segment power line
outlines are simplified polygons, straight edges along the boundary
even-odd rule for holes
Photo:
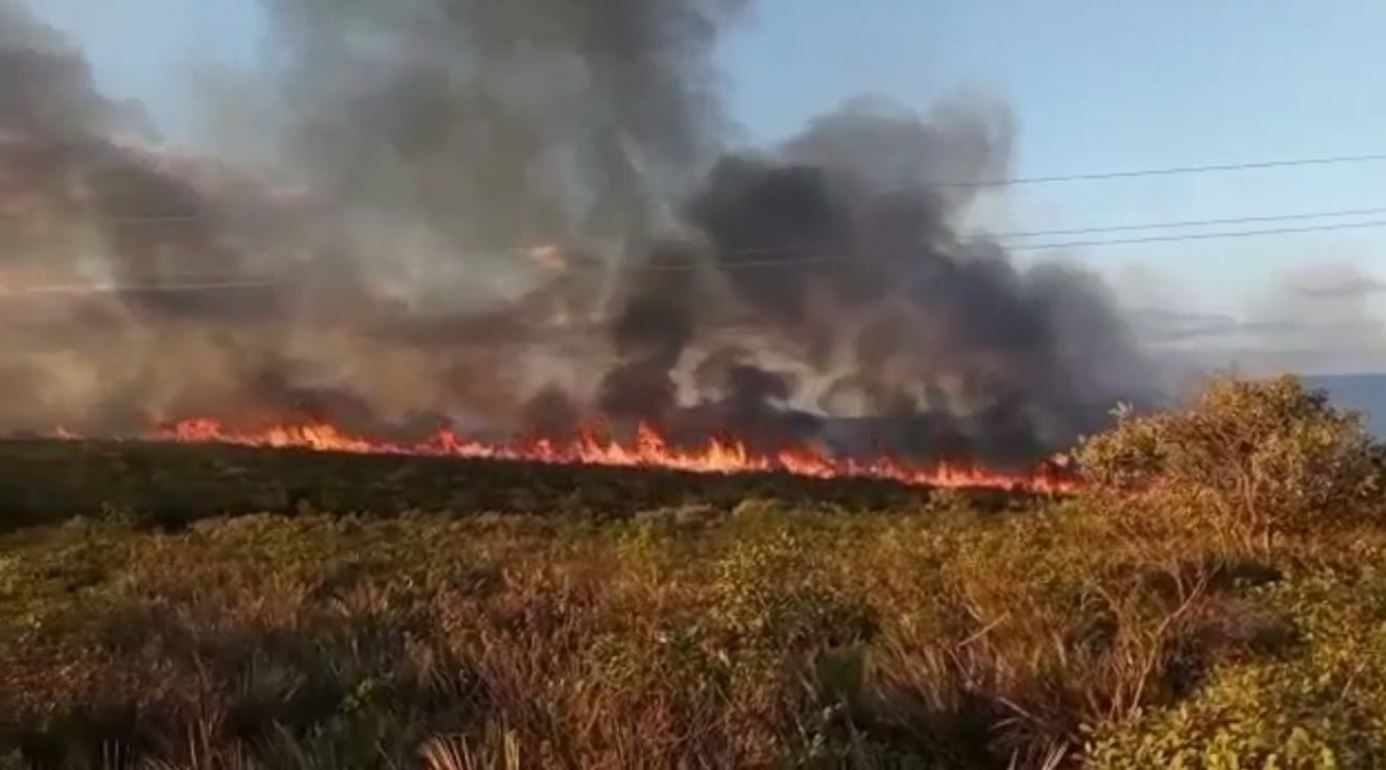
[[[1328,211],[1183,220],[1168,220],[1137,224],[1105,225],[1060,229],[991,233],[983,231],[976,233],[1000,240],[1022,239],[1036,237],[1156,230],[1221,225],[1310,220],[1386,214],[1386,206]],[[1378,226],[1373,223],[1345,223],[1303,228],[1279,228],[1267,230],[1237,231],[1226,233],[1192,233],[1189,237],[1237,237],[1254,235],[1305,232]],[[1073,245],[1096,245],[1153,242],[1172,239],[1172,235],[1134,239],[1108,239],[1052,244],[1003,244],[1007,249],[1016,250],[1063,247]],[[750,256],[782,253],[798,249],[811,248],[811,244],[783,244],[774,246],[754,247],[720,252],[725,256]],[[725,266],[751,269],[772,266],[782,263],[822,262],[823,258],[800,258],[788,257],[783,259],[770,259],[738,262],[731,266]],[[655,272],[686,270],[682,265],[667,266],[648,266],[642,269]]]
[[[190,214],[186,215],[145,216],[133,217],[118,217],[104,218],[104,222],[111,224],[129,225],[174,223],[202,221],[208,218],[202,215]]]
[[[271,288],[278,285],[278,281],[264,280],[242,280],[194,283],[179,283],[132,285],[127,286],[90,284],[70,284],[7,288],[0,284],[0,297],[22,295],[79,294],[160,293],[202,292],[232,289]]]
[[[1094,181],[1207,173],[1217,173],[1276,168],[1335,165],[1354,163],[1386,161],[1386,152],[1361,154],[1229,163],[1194,165],[1022,177],[1010,177],[964,181],[919,182],[912,186],[923,188],[948,189],[997,187],[1001,186]],[[196,214],[105,217],[104,222],[114,224],[141,225],[170,224],[200,220],[206,218]],[[1240,220],[1209,221],[1205,224],[1258,221],[1252,217]],[[1142,226],[1122,226],[1111,229],[1146,229]],[[1042,234],[1074,234],[1078,230],[1066,232],[1056,231]]]
[[[1068,248],[1093,247],[1264,236],[1386,227],[1386,220],[1373,220],[1362,222],[1338,223],[1325,225],[1214,232],[1210,233],[1186,233],[1116,239],[1096,239],[1034,244],[1003,244],[1006,249],[1012,251],[1041,251]],[[769,268],[835,262],[843,260],[824,256],[790,258],[724,263],[717,266],[720,271]],[[652,272],[683,272],[703,269],[701,265],[650,265],[633,268],[638,270]],[[766,253],[770,248],[723,252],[723,256]]]
[[[1021,177],[1011,177],[977,180],[962,180],[920,183],[919,186],[929,188],[970,188],[1120,179],[1141,177],[1230,172],[1274,168],[1335,165],[1351,163],[1386,161],[1386,152],[1347,155],[1327,156],[1230,163],[1222,163],[1078,173]]]
[[[1336,223],[1323,225],[1198,233],[1186,233],[1118,239],[1096,239],[1034,244],[1017,244],[1004,246],[1011,251],[1040,251],[1070,248],[1093,247],[1252,237],[1386,227],[1386,220],[1371,220],[1362,222]],[[32,287],[12,290],[0,287],[0,297],[21,294],[177,292],[253,288],[270,288],[280,285],[278,281],[268,279],[215,282],[160,284],[138,286],[122,286],[63,285]],[[700,264],[639,265],[627,268],[641,272],[694,272],[713,267],[722,272],[844,262],[841,258],[819,255],[765,260],[751,260],[714,265]],[[764,253],[767,249],[722,252],[723,256]],[[576,266],[572,271],[584,269]]]
[[[1114,239],[1097,239],[1031,244],[1002,244],[1008,251],[1038,251],[1069,248],[1106,246],[1264,236],[1386,227],[1386,220],[1371,220],[1362,222],[1336,223],[1323,225],[1212,232],[1208,233],[1186,233]],[[815,256],[800,258],[790,257],[774,260],[756,260],[718,264],[720,270],[754,269],[840,261],[831,257]],[[651,265],[636,269],[658,272],[699,270],[701,265]],[[770,248],[723,252],[723,256],[767,253]],[[1275,217],[1261,221],[1276,221]]]
[[[1270,168],[1329,165],[1386,160],[1386,153],[1365,154],[1250,162],[1183,166],[1058,175],[1002,178],[972,181],[926,182],[919,186],[933,188],[977,188],[1032,184],[1059,183],[1202,173],[1231,172]]]
[[[204,215],[187,214],[171,215],[132,216],[120,217],[92,217],[92,219],[100,224],[119,225],[149,225],[172,224],[207,221],[211,218]],[[12,222],[20,219],[20,215],[0,216],[0,221],[7,221]],[[83,217],[77,217],[79,221]]]
[[[1104,225],[1058,229],[986,233],[991,237],[1001,239],[1014,239],[1049,236],[1166,229],[1232,224],[1306,220],[1386,214],[1386,207],[1368,208],[1296,213],[1184,220],[1173,220],[1115,225]],[[158,224],[197,221],[204,218],[196,215],[111,218],[103,221],[115,224]],[[775,253],[794,247],[764,247],[737,251],[738,254]],[[524,251],[524,247],[515,247],[503,253]]]
[[[1099,239],[1037,244],[1008,244],[1004,247],[1012,251],[1033,251],[1069,248],[1199,240],[1261,236],[1386,227],[1386,220],[1374,220],[1370,221],[1313,226],[1218,232],[1208,233],[1185,233],[1172,235],[1119,239]]]
[[[1143,236],[1134,238],[1094,239],[1028,244],[1003,244],[1009,251],[1033,251],[1252,237],[1375,228],[1386,227],[1386,220],[1370,220],[1359,222],[1335,223],[1309,226]],[[61,294],[146,293],[197,292],[233,289],[272,288],[281,284],[273,279],[229,279],[126,286],[68,284],[10,288],[0,285],[0,297],[23,295]],[[1312,219],[1384,212],[1386,207],[1354,210],[1183,221],[1016,233],[999,237],[1017,237],[1164,228],[1168,227]],[[845,261],[835,257],[817,255],[813,256],[739,261],[714,266],[719,271],[768,269]],[[641,272],[696,272],[712,266],[705,264],[670,264],[666,265],[639,265],[628,268]],[[762,254],[796,248],[792,245],[778,249],[770,247],[721,252],[723,257]]]
[[[721,271],[766,268],[793,265],[827,263],[843,261],[837,258],[825,256],[806,257],[763,260],[751,260],[720,264],[716,266]],[[634,269],[644,272],[684,272],[701,270],[703,265],[674,264],[670,265],[652,265],[634,266]],[[739,251],[722,252],[722,256],[735,256],[743,254],[767,253],[772,249],[756,249],[743,252]]]
[[[1039,251],[1069,248],[1110,246],[1264,236],[1386,227],[1386,219],[1299,227],[1271,228],[1203,233],[1186,233],[1118,239],[1097,239],[1035,244],[1018,244],[1005,246],[1012,251]],[[272,288],[282,284],[274,279],[244,279],[237,280],[120,286],[82,285],[52,285],[9,289],[0,284],[0,297],[23,295],[56,294],[155,293],[217,291],[231,289]],[[731,271],[788,267],[811,264],[826,264],[847,261],[823,255],[809,257],[724,263],[714,267],[721,271]],[[629,269],[644,272],[696,272],[712,266],[704,264],[636,265]],[[743,253],[764,253],[764,248],[745,252],[732,251],[723,252],[723,256],[733,256]]]
[[[1322,219],[1355,216],[1386,214],[1386,207],[1314,212],[1187,220],[1161,221],[1138,224],[1129,224],[1012,232],[987,233],[991,237],[1001,239],[1013,239],[1048,236],[1152,230],[1218,225]]]

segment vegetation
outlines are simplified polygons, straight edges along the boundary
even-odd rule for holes
[[[1378,515],[1379,453],[1356,423],[1291,381],[1217,383],[1185,412],[1131,416],[1078,451],[1089,482],[1077,497],[1017,501],[859,485],[535,469],[217,449],[12,445],[8,466],[49,475],[48,488],[0,480],[0,498],[17,504],[0,543],[0,767],[207,768],[1049,767],[1322,768],[1386,766],[1386,532]],[[57,481],[82,468],[81,493]],[[62,504],[86,515],[62,519]]]
[[[1275,535],[1290,530],[1302,533],[1356,520],[1367,503],[1382,493],[1382,454],[1372,442],[1358,416],[1333,409],[1323,393],[1308,391],[1292,376],[1266,383],[1223,379],[1211,384],[1191,411],[1138,417],[1119,409],[1117,428],[1084,444],[1080,460],[1101,491],[1117,492],[1120,502],[1137,505],[1141,518],[1164,517],[1176,526],[1206,526],[1212,536],[1272,548]]]

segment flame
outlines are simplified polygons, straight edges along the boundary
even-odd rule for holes
[[[998,473],[960,464],[941,463],[921,466],[886,457],[866,461],[836,457],[812,447],[798,447],[770,453],[756,453],[738,441],[711,440],[699,447],[685,448],[672,445],[650,425],[640,425],[634,441],[625,445],[587,430],[573,441],[557,442],[545,439],[508,443],[490,443],[467,439],[444,429],[421,443],[409,444],[375,440],[347,433],[328,423],[282,424],[251,432],[233,430],[214,419],[200,418],[181,421],[153,433],[149,439],[182,443],[204,443],[273,448],[295,448],[329,452],[467,458],[637,468],[658,468],[700,473],[784,472],[811,478],[860,478],[888,480],[914,486],[954,488],[989,488],[1054,493],[1072,491],[1075,482],[1051,464],[1027,474]]]
[[[559,271],[564,269],[568,264],[561,248],[555,244],[542,244],[531,248],[527,252],[531,261],[548,271]]]

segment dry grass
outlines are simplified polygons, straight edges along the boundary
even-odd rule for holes
[[[1074,760],[1089,728],[1177,698],[1210,663],[1237,610],[1214,580],[1218,555],[1191,560],[1189,548],[1168,543],[1091,548],[1114,534],[1110,520],[1070,505],[1000,517],[942,508],[922,513],[862,514],[749,503],[726,515],[669,511],[624,524],[520,516],[364,518],[252,516],[208,521],[172,534],[111,523],[30,529],[10,537],[0,572],[5,677],[0,715],[24,762],[53,767],[606,767],[1039,767]]]
[[[1386,757],[1386,748],[1355,737],[1386,698],[1386,639],[1374,636],[1386,581],[1367,568],[1386,557],[1386,539],[1373,518],[1340,517],[1324,531],[1288,532],[1272,554],[1238,539],[1207,538],[1148,507],[1124,508],[1120,495],[982,508],[966,496],[881,497],[871,489],[828,494],[727,495],[754,487],[714,486],[714,499],[700,502],[643,480],[647,507],[618,516],[593,509],[616,478],[563,468],[517,508],[499,484],[477,494],[499,505],[433,514],[337,515],[312,512],[349,491],[322,474],[319,502],[282,514],[210,517],[207,503],[172,519],[129,515],[14,527],[0,538],[0,768],[671,768],[792,767],[1058,768],[1092,761],[1115,768],[1134,757],[1176,757],[1188,767],[1261,766],[1275,756],[1275,738],[1227,749],[1263,720],[1296,724],[1297,757]],[[1327,701],[1288,715],[1276,712],[1278,667],[1356,698],[1346,712]],[[254,483],[237,472],[235,500],[255,499]],[[437,476],[429,493],[462,500]],[[1178,714],[1202,719],[1193,733]]]

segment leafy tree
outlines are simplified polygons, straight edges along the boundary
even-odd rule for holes
[[[1190,407],[1182,411],[1138,416],[1126,407],[1117,409],[1117,425],[1106,433],[1084,440],[1077,457],[1094,495],[1142,513],[1179,517],[1174,523],[1208,525],[1250,547],[1271,548],[1276,534],[1348,521],[1368,514],[1382,488],[1382,447],[1371,441],[1358,414],[1333,407],[1323,392],[1307,389],[1296,377],[1256,381],[1222,377],[1211,382]]]

